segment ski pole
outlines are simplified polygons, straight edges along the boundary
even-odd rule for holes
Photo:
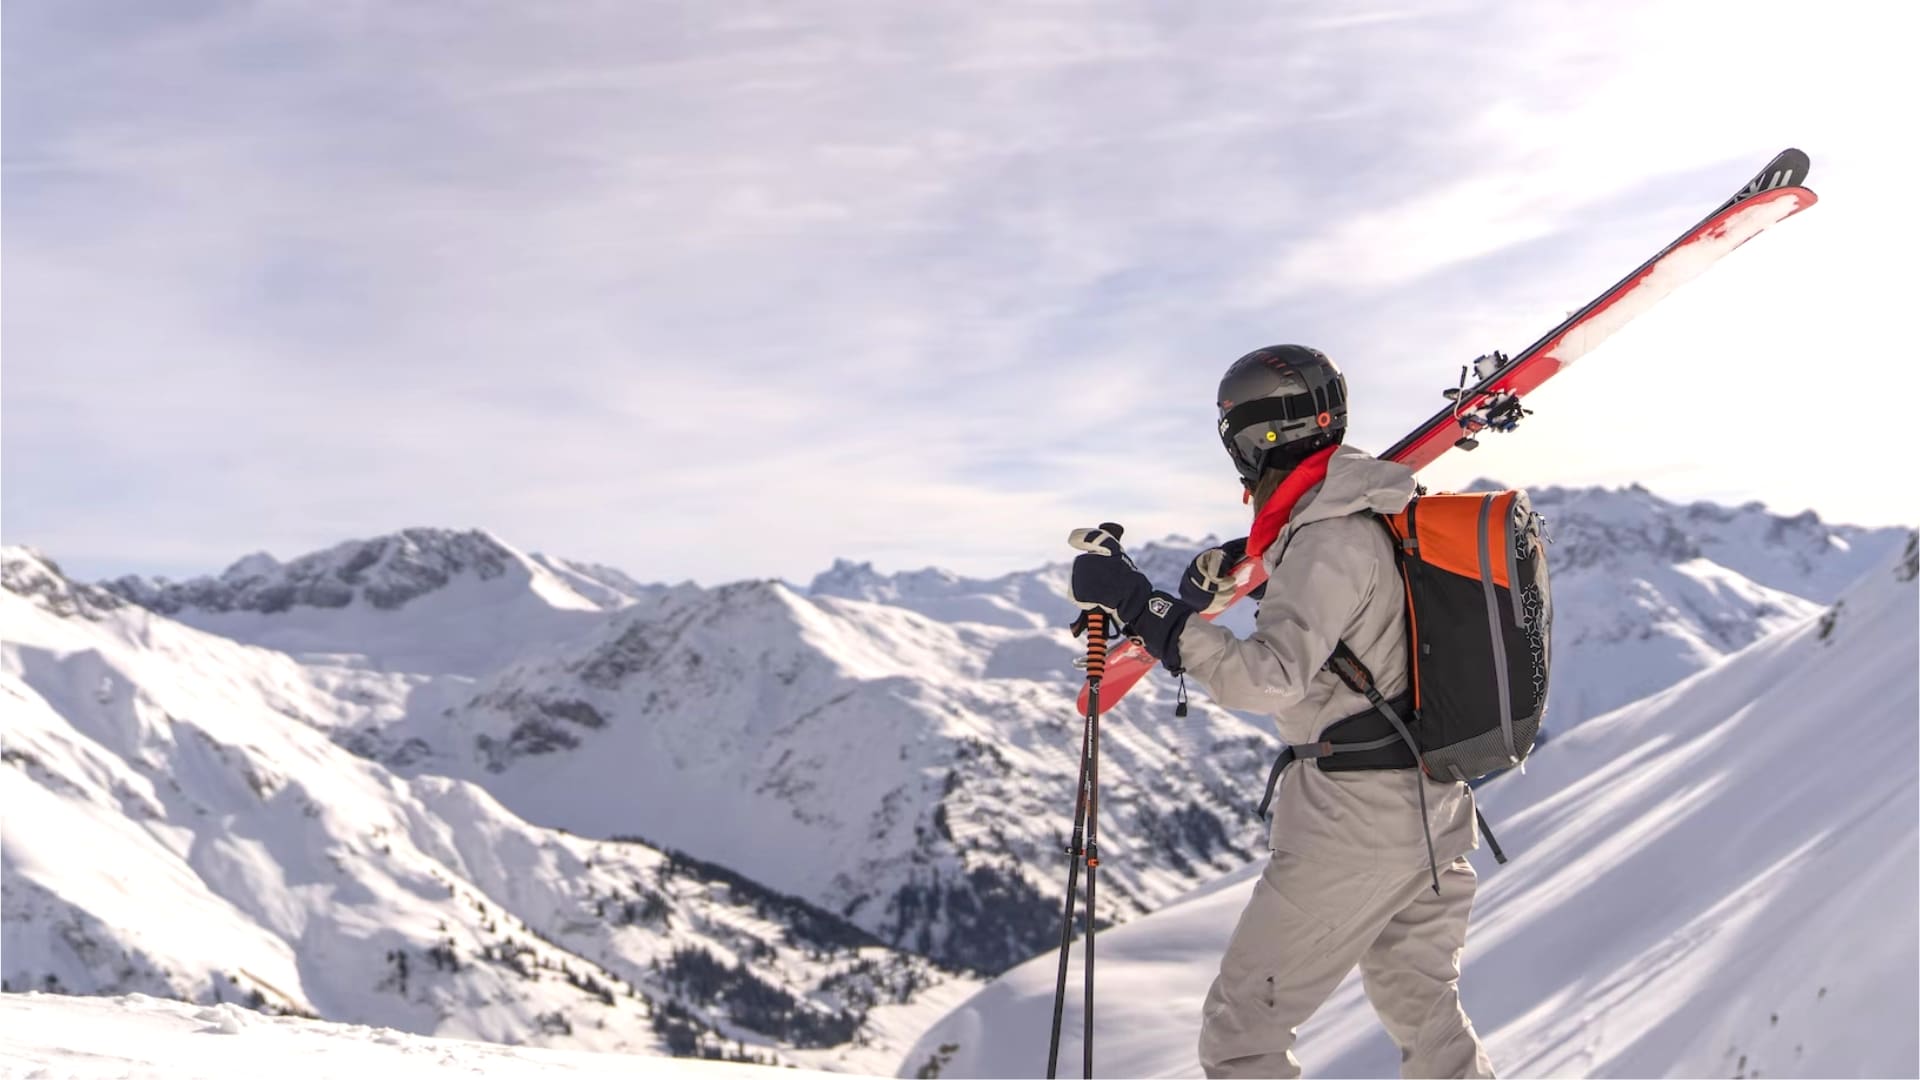
[[[1099,725],[1098,686],[1104,672],[1106,645],[1106,621],[1103,614],[1097,623],[1089,619],[1088,669],[1094,690],[1090,702],[1088,723],[1090,746],[1088,753],[1088,776],[1085,799],[1087,804],[1086,881],[1086,944],[1083,1055],[1083,1076],[1088,1080],[1093,1077],[1094,1013],[1096,905],[1096,871],[1099,864],[1097,837],[1098,809]]]
[[[1071,938],[1080,863],[1084,856],[1088,867],[1088,949],[1085,992],[1085,1032],[1083,1038],[1083,1067],[1086,1078],[1092,1077],[1092,1036],[1094,911],[1094,869],[1097,865],[1097,778],[1099,687],[1104,674],[1108,640],[1106,612],[1096,609],[1085,612],[1073,629],[1077,635],[1083,628],[1089,638],[1085,660],[1090,693],[1084,721],[1073,830],[1067,852],[1069,865],[1046,1077],[1055,1080],[1063,1016]],[[1123,532],[1122,527],[1107,522],[1100,527],[1118,540]]]

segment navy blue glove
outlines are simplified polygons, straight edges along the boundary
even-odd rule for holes
[[[1070,544],[1084,552],[1072,563],[1070,589],[1071,599],[1083,609],[1106,609],[1123,624],[1131,624],[1145,609],[1147,601],[1153,590],[1150,580],[1139,570],[1114,536],[1103,529],[1075,529],[1069,536]]]
[[[1245,558],[1248,539],[1244,537],[1228,541],[1198,554],[1183,575],[1179,585],[1180,598],[1202,614],[1217,614],[1227,607],[1239,585],[1233,571]],[[1257,600],[1263,597],[1265,589],[1265,582],[1250,594]]]
[[[1178,637],[1194,607],[1168,594],[1154,590],[1149,579],[1140,572],[1114,536],[1102,529],[1077,529],[1069,534],[1069,543],[1085,552],[1073,561],[1070,588],[1072,601],[1084,609],[1102,608],[1114,614],[1127,633],[1172,672],[1179,673]]]

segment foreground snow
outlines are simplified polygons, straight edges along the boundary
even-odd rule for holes
[[[0,995],[0,1075],[30,1077],[177,1077],[297,1080],[301,1078],[380,1077],[483,1073],[492,1078],[572,1076],[701,1080],[749,1080],[754,1077],[825,1077],[826,1073],[719,1062],[504,1046],[491,1043],[410,1035],[391,1029],[268,1016],[232,1005],[201,1006],[136,994],[114,998],[83,998],[35,993]]]
[[[1578,726],[1540,749],[1524,775],[1508,775],[1483,788],[1483,806],[1515,861],[1497,869],[1484,850],[1474,857],[1483,879],[1466,956],[1463,999],[1504,1075],[1913,1076],[1920,1067],[1920,941],[1913,918],[1920,905],[1915,655],[1920,643],[1914,578],[1889,566],[1860,581],[1832,612],[1770,637],[1663,693]],[[1195,1044],[1201,1002],[1259,863],[1099,939],[1097,1070],[1108,1075],[1197,1075]],[[1057,958],[1046,954],[1004,975],[928,1033],[902,1063],[902,1076],[937,1061],[946,1076],[1029,1076],[1042,1069]],[[1393,1076],[1399,1063],[1354,977],[1303,1030],[1297,1052],[1314,1075]],[[1062,1060],[1080,1057],[1077,949]]]

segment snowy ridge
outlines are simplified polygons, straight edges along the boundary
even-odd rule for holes
[[[969,578],[933,567],[882,575],[869,563],[840,559],[828,570],[817,575],[805,591],[808,596],[853,599],[904,607],[941,622],[974,622],[1019,629],[1069,626],[1079,611],[1068,599],[1068,564],[1063,562],[989,579]],[[1212,536],[1196,540],[1178,535],[1129,547],[1129,553],[1138,567],[1161,587],[1175,592],[1180,577],[1195,554],[1221,542]],[[1251,609],[1229,615],[1229,621],[1244,615],[1242,632],[1251,631]]]
[[[54,561],[31,547],[7,548],[5,559],[0,559],[0,587],[59,617],[79,617],[96,621],[128,604],[123,598],[101,587],[70,581]]]
[[[1810,511],[1792,517],[1771,514],[1758,502],[1731,509],[1705,502],[1676,504],[1633,484],[1619,489],[1541,487],[1528,492],[1548,523],[1555,604],[1554,669],[1547,725],[1554,732],[1653,692],[1813,613],[1902,542],[1903,529],[1827,525]],[[967,579],[932,569],[882,576],[867,566],[842,562],[814,582],[811,593],[874,600],[942,618],[981,603],[1026,605],[1034,625],[1059,625],[1076,613],[1064,601],[1066,563],[987,580]],[[1219,542],[1172,537],[1131,550],[1138,564],[1159,587],[1172,592],[1192,555]],[[1242,635],[1252,630],[1253,604],[1242,604],[1229,611],[1222,622]],[[1499,490],[1507,485],[1481,479],[1467,490]]]
[[[1812,511],[1790,517],[1771,514],[1758,502],[1731,509],[1709,503],[1675,504],[1632,484],[1622,489],[1539,488],[1529,491],[1537,511],[1547,518],[1555,602],[1554,677],[1547,723],[1555,732],[1653,693],[1817,612],[1871,566],[1882,563],[1903,540],[1904,529],[1827,526]]]
[[[1510,773],[1481,788],[1482,804],[1514,860],[1496,869],[1484,849],[1473,857],[1482,879],[1462,984],[1463,999],[1502,1074],[1628,1076],[1912,1075],[1920,1065],[1920,935],[1912,915],[1920,906],[1920,695],[1913,664],[1920,647],[1920,563],[1912,532],[1900,549],[1823,611],[1654,696],[1576,727],[1537,751],[1525,774]],[[1113,1075],[1193,1076],[1200,1004],[1260,863],[1100,938],[1097,1068]],[[1044,1058],[1056,959],[1045,954],[999,978],[929,1032],[899,1066],[903,1076],[939,1060],[946,1075],[1031,1076]],[[1356,976],[1303,1028],[1297,1052],[1314,1075],[1377,1076],[1395,1073],[1399,1055],[1378,1027]],[[1062,1055],[1078,1056],[1078,994],[1069,995]]]
[[[604,610],[615,610],[642,598],[649,597],[660,591],[663,586],[638,582],[619,569],[602,564],[564,559],[535,552],[526,556],[531,562],[562,580],[568,588]]]
[[[99,586],[158,613],[225,637],[286,652],[311,662],[416,674],[477,676],[496,669],[549,642],[566,640],[592,629],[604,615],[659,587],[637,587],[617,571],[526,554],[484,531],[417,528],[371,539],[350,541],[282,563],[266,552],[246,556],[220,574],[179,583],[128,576]]]
[[[548,565],[528,558],[486,532],[415,528],[372,539],[349,541],[284,564],[265,551],[240,558],[217,577],[202,577],[179,583],[129,576],[104,584],[145,607],[171,616],[189,608],[210,612],[251,611],[276,614],[297,606],[333,609],[361,602],[379,610],[392,610],[465,576],[484,581],[516,573],[537,593],[557,607],[594,608],[598,606],[556,581]]]
[[[907,608],[942,622],[973,622],[1018,629],[1034,629],[1045,625],[1045,616],[1064,607],[1057,583],[1036,575],[1012,574],[989,580],[969,579],[935,567],[881,576],[870,562],[856,563],[840,558],[832,567],[816,576],[806,590],[809,596],[857,599]]]
[[[341,700],[292,658],[197,631],[131,604],[103,611],[62,602],[92,595],[28,552],[8,548],[0,612],[0,690],[10,722],[0,783],[4,803],[5,988],[162,995],[496,1041],[679,1055],[702,1054],[859,1068],[894,1055],[922,1012],[965,985],[921,959],[894,952],[835,916],[717,867],[638,843],[582,839],[525,823],[476,786],[444,777],[401,778],[335,744]]]
[[[1829,603],[1902,541],[1904,530],[1898,527],[1874,528],[1825,524],[1813,510],[1790,516],[1773,514],[1757,501],[1733,509],[1701,500],[1684,506],[1657,497],[1638,484],[1619,489],[1542,487],[1529,491],[1536,508],[1550,520],[1556,564],[1571,569],[1614,563],[1637,554],[1651,554],[1675,564],[1703,557],[1765,587]]]

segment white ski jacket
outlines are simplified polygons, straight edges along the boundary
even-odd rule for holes
[[[1406,601],[1387,532],[1371,514],[1403,510],[1416,488],[1411,470],[1343,445],[1330,459],[1326,479],[1303,496],[1265,558],[1270,577],[1250,638],[1197,618],[1189,619],[1178,642],[1184,666],[1223,707],[1274,714],[1283,740],[1290,744],[1314,742],[1331,723],[1368,711],[1370,704],[1323,667],[1338,640],[1344,639],[1371,671],[1388,698],[1404,692],[1408,683]],[[1288,765],[1273,803],[1272,849],[1356,867],[1427,867],[1428,855],[1421,827],[1418,784],[1424,782],[1436,858],[1442,866],[1478,846],[1471,791],[1462,783],[1423,780],[1416,770],[1322,772],[1309,760]],[[1247,778],[1254,801],[1266,777]]]

